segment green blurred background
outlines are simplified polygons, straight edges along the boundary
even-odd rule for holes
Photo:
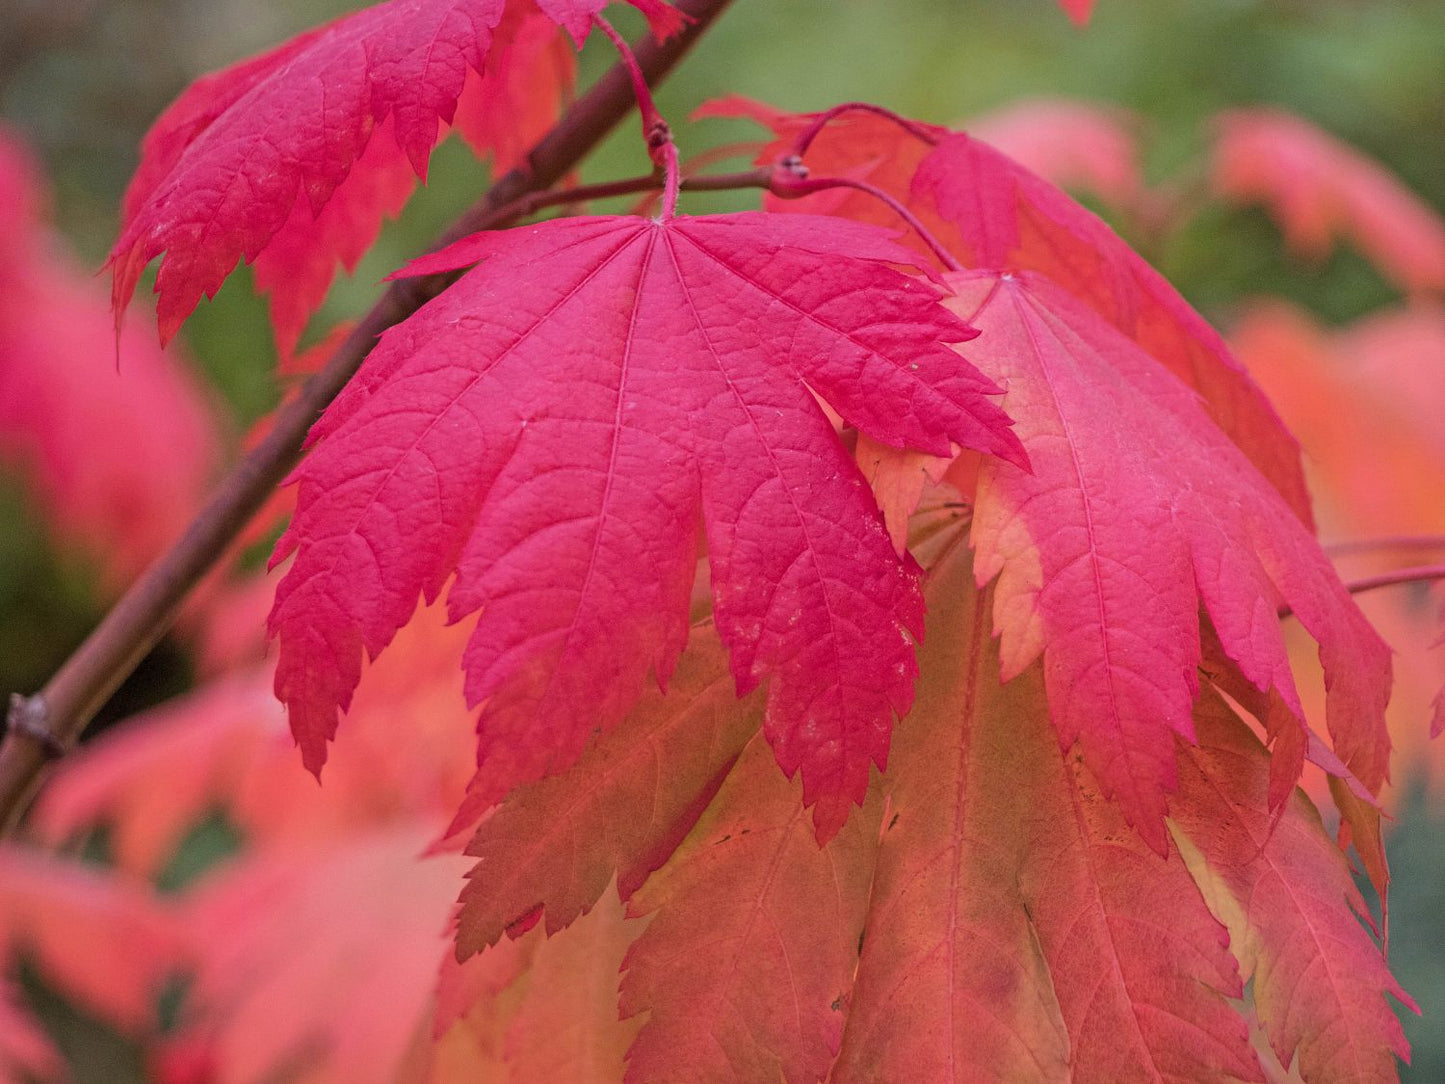
[[[1050,0],[739,0],[658,97],[687,154],[757,133],[735,121],[680,122],[703,100],[735,92],[801,111],[861,97],[928,120],[954,122],[1020,98],[1061,95],[1125,106],[1146,117],[1147,176],[1160,179],[1200,166],[1210,114],[1230,105],[1271,103],[1294,111],[1379,158],[1436,208],[1445,209],[1445,4],[1437,0],[1101,0],[1090,28],[1077,30]],[[0,118],[32,143],[53,175],[56,222],[89,264],[98,268],[116,228],[116,209],[148,123],[189,80],[356,5],[321,0],[0,0]],[[1147,253],[1187,296],[1220,323],[1246,297],[1270,293],[1299,302],[1329,324],[1341,324],[1398,298],[1376,272],[1348,248],[1319,264],[1290,258],[1263,212],[1214,206]],[[29,690],[41,682],[103,612],[94,574],[79,557],[56,555],[19,485],[0,477],[0,691]],[[1405,1023],[1417,1053],[1411,1080],[1445,1081],[1445,837],[1445,818],[1420,797],[1405,808],[1391,840],[1397,883],[1392,905],[1393,965],[1428,1015]],[[274,353],[262,310],[243,271],[191,320],[184,333],[193,357],[232,409],[237,434],[275,402]],[[453,144],[436,157],[430,189],[415,200],[354,277],[336,287],[322,323],[365,310],[381,276],[423,248],[486,184],[485,170]],[[191,679],[184,647],[167,641],[127,687],[108,717],[121,716],[184,689]],[[587,164],[588,179],[632,175],[646,168],[631,124]],[[743,206],[750,193],[688,199],[694,211]],[[583,84],[613,59],[594,40],[583,55]],[[615,21],[635,33],[641,20],[618,8]]]

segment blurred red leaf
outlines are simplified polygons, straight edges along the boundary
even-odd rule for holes
[[[1069,99],[1026,99],[971,119],[966,126],[971,134],[998,149],[1021,166],[1061,188],[1090,192],[1117,208],[1130,209],[1138,203],[1143,193],[1136,131],[1141,119],[1125,109]]]
[[[220,451],[214,408],[174,352],[161,352],[144,330],[128,329],[117,341],[102,291],[64,254],[59,240],[37,215],[46,201],[36,170],[20,144],[0,129],[0,202],[3,206],[5,244],[0,247],[0,459],[21,473],[60,541],[97,561],[107,590],[119,590],[180,534],[203,499]]]
[[[185,902],[184,925],[198,952],[198,969],[178,1038],[185,1063],[205,1067],[205,1078],[218,1084],[281,1078],[294,1081],[394,1082],[415,1037],[429,1025],[439,963],[447,951],[446,924],[463,866],[455,856],[418,858],[435,825],[398,822],[386,830],[360,834],[319,849],[301,845],[272,848],[213,875]]]
[[[1337,234],[1349,239],[1388,277],[1407,292],[1445,292],[1445,222],[1382,165],[1301,118],[1275,109],[1256,108],[1229,111],[1216,118],[1213,182],[1219,195],[1233,200],[1264,203],[1278,219],[1289,242],[1311,257],[1323,257]]]
[[[190,962],[188,947],[177,930],[175,918],[143,885],[117,877],[100,868],[90,868],[11,845],[0,846],[0,960],[11,960],[20,952],[33,958],[45,980],[61,993],[123,1031],[137,1035],[157,1028],[157,1005],[164,981]]]

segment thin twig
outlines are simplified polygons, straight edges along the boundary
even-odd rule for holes
[[[1434,564],[1430,565],[1415,566],[1344,582],[1344,587],[1350,594],[1359,594],[1387,587],[1416,583],[1426,583],[1445,580],[1445,564]],[[1289,606],[1282,606],[1278,611],[1281,618],[1289,616],[1293,611]]]
[[[172,624],[180,604],[299,460],[307,430],[356,371],[383,331],[406,318],[450,282],[450,276],[430,276],[394,281],[324,367],[306,382],[299,397],[279,412],[271,432],[235,468],[179,541],[146,570],[37,695],[13,698],[0,751],[0,835],[10,831],[25,808],[46,764],[77,741],[88,722]],[[476,206],[449,229],[438,247],[482,229],[505,224],[508,205],[530,193],[556,185],[633,109],[633,80],[625,64],[617,64],[574,104],[530,152],[525,165],[502,177]],[[714,20],[729,6],[731,0],[682,0],[677,6],[693,21],[666,43],[647,37],[634,52],[644,78],[655,82],[667,74]]]
[[[1358,594],[1386,587],[1403,585],[1413,583],[1427,583],[1445,579],[1445,564],[1431,564],[1433,565],[1415,566],[1344,582],[1346,589],[1352,594]]]
[[[665,178],[657,172],[620,180],[530,193],[496,210],[496,217],[508,223],[518,221],[551,207],[594,200],[664,190]],[[680,186],[683,191],[722,191],[754,188],[768,189],[774,178],[774,167],[760,167],[752,170],[690,177],[681,180]],[[495,222],[486,228],[496,228]]]
[[[841,115],[861,112],[886,119],[929,146],[936,146],[940,139],[938,132],[930,127],[908,119],[882,106],[865,102],[849,102],[836,105],[817,115],[809,126],[800,132],[794,144],[793,153],[801,157],[805,155],[814,140],[829,123]]]
[[[1366,539],[1346,540],[1323,544],[1322,548],[1331,556],[1340,557],[1394,550],[1445,550],[1445,535],[1397,535]]]

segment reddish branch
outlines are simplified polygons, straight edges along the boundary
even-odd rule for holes
[[[1346,581],[1345,586],[1353,595],[1386,587],[1415,583],[1426,583],[1445,579],[1445,563],[1432,565],[1417,566],[1357,579]]]
[[[1359,594],[1387,587],[1404,585],[1414,583],[1427,583],[1445,580],[1445,564],[1415,566],[1357,579],[1344,581],[1344,587],[1352,594]],[[1282,606],[1278,611],[1281,618],[1288,616],[1293,612],[1289,606]]]
[[[1438,550],[1445,549],[1445,535],[1399,535],[1375,538],[1341,541],[1324,544],[1323,549],[1333,557],[1341,557],[1373,553],[1390,550]]]
[[[594,23],[612,42],[618,51],[631,76],[641,118],[646,145],[656,169],[662,172],[664,179],[662,217],[669,220],[674,216],[680,183],[680,168],[678,154],[668,123],[657,108],[647,81],[625,39],[600,15],[595,15]]]
[[[169,628],[182,602],[301,457],[304,437],[314,421],[350,379],[384,330],[406,318],[448,284],[449,278],[433,276],[395,281],[322,369],[307,382],[299,398],[280,411],[268,437],[241,461],[177,543],[141,576],[37,695],[12,697],[5,736],[0,743],[0,833],[9,832],[22,812],[47,763],[73,745],[96,712]],[[502,177],[477,206],[449,229],[441,244],[516,220],[518,201],[559,183],[634,107],[634,81],[626,63],[619,63],[599,80],[532,149],[525,166]],[[648,83],[664,77],[731,1],[727,0],[682,0],[677,5],[693,21],[665,44],[646,37],[634,53],[637,69]]]

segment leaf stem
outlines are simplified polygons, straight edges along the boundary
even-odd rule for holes
[[[1415,583],[1431,582],[1445,579],[1445,564],[1432,564],[1406,568],[1344,582],[1346,589],[1352,594],[1358,594],[1386,587]]]
[[[666,127],[666,122],[656,107],[648,82],[626,40],[602,15],[598,14],[593,16],[594,23],[612,42],[629,74],[645,134],[649,134],[658,125]]]
[[[674,217],[678,193],[680,173],[679,158],[669,125],[656,107],[646,78],[626,41],[604,17],[598,14],[593,17],[595,24],[614,44],[629,72],[641,116],[645,140],[650,158],[665,177],[662,216],[667,219]]]
[[[394,281],[321,370],[306,382],[299,397],[279,412],[271,432],[240,462],[174,546],[147,569],[37,695],[13,696],[0,749],[0,835],[13,829],[47,763],[74,744],[92,717],[171,625],[182,602],[301,457],[304,438],[314,421],[354,374],[383,331],[409,316],[451,281],[448,275]],[[611,68],[531,150],[524,164],[498,180],[483,199],[447,231],[437,248],[482,229],[506,224],[509,205],[528,194],[557,184],[631,111],[635,98],[635,76],[655,80],[667,75],[732,0],[681,0],[677,5],[692,21],[665,43],[647,36],[630,59]]]
[[[681,181],[679,157],[675,143],[670,138],[663,148],[665,183],[661,216],[664,220],[674,218]],[[772,177],[769,172],[769,182]]]
[[[814,140],[829,123],[841,115],[856,112],[863,112],[887,119],[928,145],[935,146],[939,141],[938,134],[926,126],[902,116],[884,107],[865,102],[849,102],[839,104],[817,115],[809,126],[800,133],[794,144],[793,153],[800,157],[804,156]]]
[[[965,270],[959,262],[907,207],[886,191],[867,182],[848,178],[809,178],[795,166],[793,172],[783,167],[777,170],[769,190],[775,195],[785,198],[798,198],[834,188],[851,188],[873,196],[887,205],[914,230],[930,249],[943,267],[950,271],[959,272]]]

